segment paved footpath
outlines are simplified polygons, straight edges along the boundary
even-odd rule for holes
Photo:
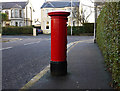
[[[110,74],[106,71],[105,72],[104,59],[99,49],[96,44],[93,43],[93,40],[89,40],[91,41],[84,41],[80,42],[73,46],[69,52],[68,53],[67,59],[68,65],[68,74],[65,76],[58,77],[54,77],[50,75],[50,71],[49,71],[34,84],[28,89],[112,89],[109,85],[111,78]]]

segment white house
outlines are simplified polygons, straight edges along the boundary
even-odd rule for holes
[[[60,11],[72,12],[71,11],[71,2],[61,1],[63,2],[55,1],[48,1],[44,3],[41,8],[41,28],[43,31],[43,33],[47,34],[51,33],[51,20],[49,16],[48,15],[49,12]],[[72,9],[75,7],[79,7],[79,2],[73,2],[72,5]],[[71,14],[68,18],[68,26],[70,26],[71,24]],[[73,17],[72,21],[73,19],[73,24],[72,25],[77,26],[77,23],[75,19]]]
[[[2,10],[2,3],[0,1],[0,13]]]
[[[0,15],[2,11],[2,3],[0,1]],[[0,25],[1,23],[1,14],[0,16]]]
[[[3,27],[6,26],[31,26],[32,24],[32,18],[33,8],[30,2],[28,1],[24,2],[2,2],[2,13],[6,13],[8,16],[8,20],[7,21],[3,21],[2,27],[3,25]]]

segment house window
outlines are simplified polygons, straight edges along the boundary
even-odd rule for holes
[[[18,22],[15,22],[15,26],[18,26]]]
[[[46,14],[48,14],[48,10],[46,8]]]
[[[22,18],[22,10],[19,10],[20,14],[20,18]]]
[[[48,10],[46,10],[46,14],[48,18]]]
[[[11,10],[11,18],[15,17],[14,16],[14,10]]]
[[[18,18],[18,11],[19,10],[15,9],[15,18]]]
[[[8,15],[9,15],[9,12],[7,11],[4,12]]]
[[[48,20],[47,23],[48,24],[49,24]]]
[[[6,25],[7,27],[11,25],[10,24],[6,22]]]
[[[11,22],[11,27],[13,23],[14,22]]]
[[[6,24],[7,27],[11,25],[10,24]]]
[[[7,11],[4,12],[7,14],[8,18],[9,16],[9,12]]]
[[[46,29],[49,29],[49,26],[46,26]]]
[[[21,23],[20,21],[19,26],[22,26],[22,22]]]

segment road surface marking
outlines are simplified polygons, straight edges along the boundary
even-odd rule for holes
[[[47,67],[43,69],[43,70],[34,77],[26,84],[25,83],[24,87],[23,87],[18,91],[23,91],[23,88],[24,90],[29,88],[35,83],[43,76],[45,75],[43,74],[46,74],[50,68],[50,65],[47,66]]]
[[[25,46],[28,45],[40,43],[40,41],[36,42],[33,42],[25,44],[24,43]]]
[[[22,41],[24,39],[19,39]]]
[[[22,39],[18,39],[16,40],[12,40],[4,43],[12,43],[24,40]]]
[[[7,43],[12,43],[17,41],[10,41],[8,42],[4,42]]]
[[[33,83],[36,83],[40,78],[41,80],[41,77],[45,76],[43,75],[47,73],[50,68],[50,65],[49,65],[45,68],[39,73],[34,77],[26,84],[18,91],[22,91],[24,89],[25,90],[26,89],[27,90],[29,88],[33,85],[35,84]],[[71,46],[75,43],[71,42],[73,43],[69,43],[67,46],[67,48],[69,48],[71,44]]]
[[[50,70],[50,65],[49,65],[45,68],[39,73],[34,77],[18,91],[23,91],[23,90],[25,91],[26,90],[30,88],[32,86],[38,81]],[[90,41],[90,40],[76,41],[76,42],[71,42],[71,43],[67,44],[67,49],[68,49],[67,51],[67,53],[80,42]],[[69,49],[68,48],[69,48]]]
[[[71,47],[74,43],[74,42],[67,44],[67,49]]]
[[[48,39],[44,39],[47,40],[52,40],[50,38],[46,38]]]
[[[68,47],[70,47],[67,51],[67,53],[74,47],[79,43],[82,42],[86,42],[94,40],[92,39],[88,39],[90,40],[85,40],[77,41],[70,43]]]
[[[13,48],[11,47],[8,47],[4,48],[0,49],[1,50],[5,50]]]

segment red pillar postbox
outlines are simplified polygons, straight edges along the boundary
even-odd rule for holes
[[[68,21],[67,16],[71,15],[70,14],[69,12],[51,12],[47,14],[50,16],[51,16],[51,55],[50,70],[52,75],[66,75],[67,73],[67,62],[66,58],[67,42],[67,19]]]

